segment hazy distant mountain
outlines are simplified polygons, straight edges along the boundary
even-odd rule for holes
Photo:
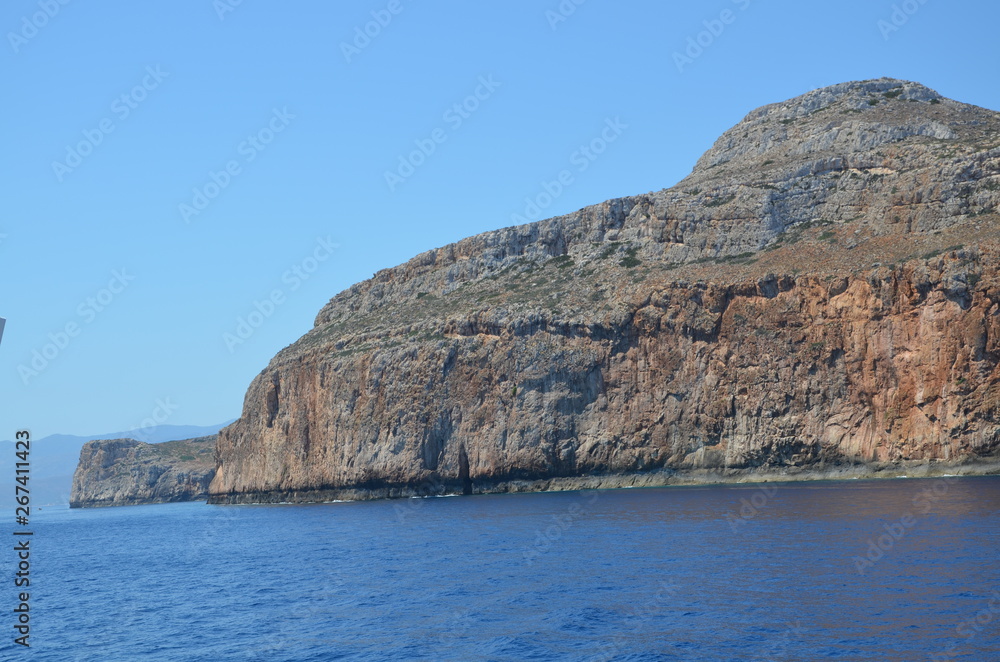
[[[61,434],[56,434],[33,440],[31,446],[31,479],[29,483],[33,505],[65,504],[69,502],[73,475],[80,457],[80,452],[86,441],[131,438],[142,442],[153,443],[189,439],[213,435],[234,421],[228,421],[220,424],[209,426],[165,425],[133,430],[85,436]],[[0,441],[0,488],[6,493],[12,492],[14,455],[11,440]]]

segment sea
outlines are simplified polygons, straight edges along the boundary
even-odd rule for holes
[[[1000,477],[947,477],[468,496],[304,505],[224,506],[190,503],[80,510],[54,506],[31,512],[29,650],[15,643],[18,596],[11,580],[16,554],[5,544],[2,660],[158,661],[505,660],[879,660],[1000,660]]]

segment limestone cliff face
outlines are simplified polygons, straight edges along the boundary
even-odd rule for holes
[[[80,461],[74,475],[70,503],[70,508],[127,505],[200,500],[206,499],[209,485],[215,473],[214,451],[216,436],[188,440],[149,444],[130,439],[92,441],[85,444],[81,450]]]
[[[669,190],[602,203],[567,216],[479,235],[421,255],[339,294],[319,313],[314,329],[275,357],[249,387],[241,419],[220,433],[211,501],[297,500],[402,495],[429,485],[466,492],[506,489],[514,482],[600,474],[779,471],[904,461],[961,463],[1000,454],[1000,285],[997,267],[1000,256],[1000,114],[951,101],[915,83],[884,79],[834,86],[755,111],[719,139],[688,178]]]

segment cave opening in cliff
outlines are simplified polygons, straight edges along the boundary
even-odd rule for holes
[[[466,450],[463,443],[459,448],[459,481],[461,482],[464,495],[470,495],[473,493],[472,488],[472,482],[470,477],[469,462]]]

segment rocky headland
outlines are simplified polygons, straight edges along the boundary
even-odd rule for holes
[[[150,444],[130,439],[88,441],[81,450],[79,463],[73,477],[70,508],[130,505],[203,500],[207,499],[209,485],[215,473],[215,451],[216,435],[193,439]]]
[[[950,100],[915,82],[884,79],[836,85],[755,110],[718,140],[683,181],[670,189],[607,201],[565,216],[485,233],[422,254],[336,295],[318,314],[314,328],[277,355],[250,386],[240,419],[219,434],[209,501],[219,503],[374,498],[449,491],[465,493],[720,481],[996,471],[1000,457],[1000,232],[1000,113]]]

